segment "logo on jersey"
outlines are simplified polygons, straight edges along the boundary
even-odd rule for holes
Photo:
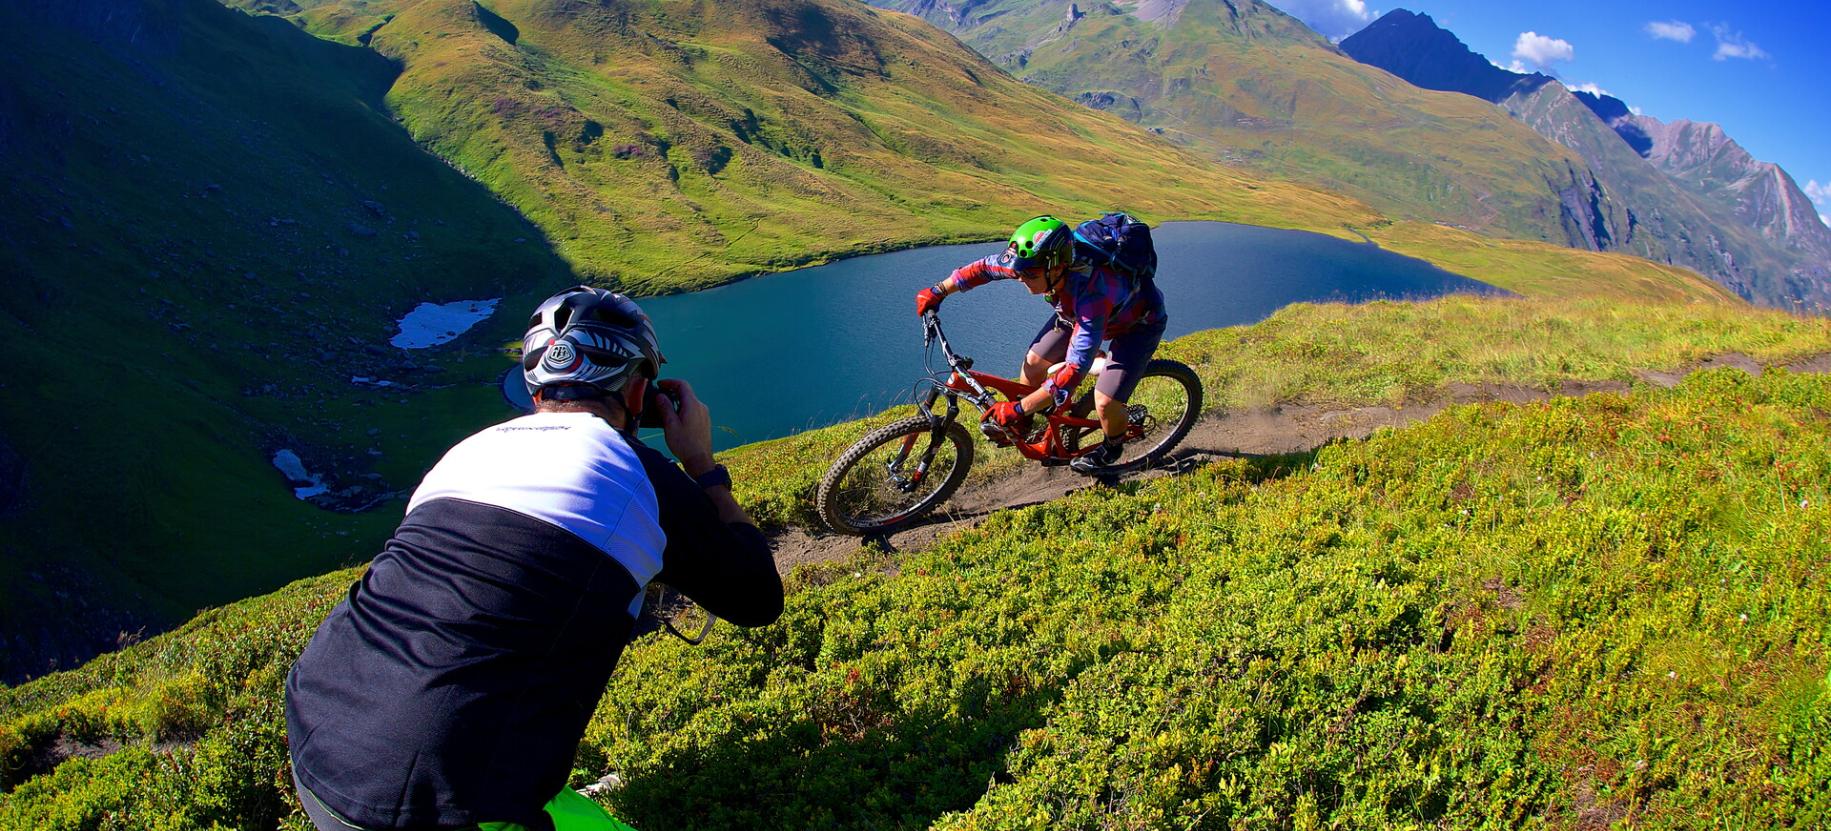
[[[582,359],[568,340],[556,340],[548,348],[542,362],[556,371],[568,371],[577,367]]]

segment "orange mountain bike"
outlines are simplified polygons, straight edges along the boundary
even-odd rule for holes
[[[883,534],[930,513],[953,494],[964,481],[974,458],[975,442],[959,418],[962,398],[982,414],[1002,398],[1015,400],[1035,390],[1035,386],[973,370],[973,359],[956,354],[945,336],[937,312],[923,315],[929,375],[920,382],[919,413],[873,430],[841,455],[820,483],[815,499],[820,516],[835,531],[854,535]],[[1193,369],[1173,360],[1155,359],[1149,363],[1127,405],[1125,452],[1110,470],[1111,475],[1135,472],[1158,462],[1183,440],[1201,413],[1202,386]],[[1024,435],[1014,435],[981,418],[978,429],[995,445],[1014,447],[1024,457],[1057,466],[1091,451],[1100,443],[1101,425],[1093,415],[1093,393],[1087,391],[1072,406],[1033,420]],[[937,344],[948,365],[946,370],[935,370],[932,358]],[[1103,361],[1096,361],[1090,377],[1103,370]]]

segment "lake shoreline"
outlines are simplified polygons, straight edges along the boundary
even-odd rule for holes
[[[651,293],[637,290],[625,291],[618,285],[607,286],[638,301],[699,293],[745,282],[843,262],[848,260],[931,247],[999,242],[1008,238],[1007,234],[995,234],[956,236],[941,235],[916,240],[878,243],[830,254],[814,254],[795,261],[785,261],[784,267],[776,269],[756,269],[738,272],[702,285],[674,287]],[[1165,225],[1192,223],[1214,223],[1274,231],[1287,231],[1352,242],[1351,238],[1309,228],[1257,225],[1203,217],[1189,217],[1164,220],[1150,224],[1153,231]],[[1343,224],[1342,229],[1365,245],[1390,253],[1430,263],[1423,258],[1385,248],[1358,228]],[[1478,278],[1457,274],[1463,277],[1480,282]],[[1437,269],[1443,266],[1432,263]]]

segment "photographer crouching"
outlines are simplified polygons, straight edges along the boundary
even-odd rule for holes
[[[566,785],[574,753],[631,631],[649,581],[666,583],[718,616],[742,626],[764,626],[780,616],[784,594],[768,543],[731,495],[729,474],[713,460],[709,412],[685,381],[657,379],[663,359],[652,323],[634,302],[618,293],[580,286],[557,293],[538,307],[524,342],[523,374],[535,402],[535,413],[486,429],[457,444],[425,475],[392,539],[312,637],[287,681],[286,712],[296,788],[307,814],[321,831],[424,829],[610,829],[623,827]],[[659,425],[679,466],[634,438],[638,422]]]

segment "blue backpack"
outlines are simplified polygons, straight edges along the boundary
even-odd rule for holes
[[[1138,283],[1153,280],[1158,262],[1148,226],[1121,212],[1113,212],[1079,224],[1074,233],[1078,258],[1091,262],[1111,267]]]

